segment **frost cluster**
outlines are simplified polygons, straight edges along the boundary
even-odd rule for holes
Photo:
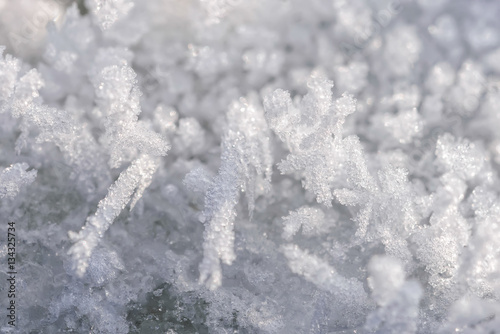
[[[489,0],[252,0],[45,0],[37,2],[0,0],[0,233],[7,237],[8,222],[16,222],[16,327],[5,322],[9,298],[0,297],[0,333],[238,333],[393,334],[498,333],[500,326],[500,87],[500,2]],[[0,281],[6,283],[8,247],[0,245]]]

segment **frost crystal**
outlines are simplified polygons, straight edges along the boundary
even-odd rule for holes
[[[11,267],[0,270],[3,282],[15,273],[15,325],[11,321],[13,298],[0,298],[4,333],[242,333],[269,334],[394,333],[496,333],[500,327],[500,1],[483,0],[313,0],[309,1],[177,0],[0,0],[0,203],[1,231],[11,239],[14,226],[16,261],[12,264],[12,241],[0,248],[0,258]]]
[[[308,207],[304,207],[294,212],[291,212],[288,216],[283,218],[284,222],[284,229],[283,236],[285,239],[289,239],[298,232],[302,226],[302,233],[305,235],[309,235],[320,232],[320,228],[324,223],[325,218],[324,214],[320,209]]]
[[[71,231],[70,236],[75,243],[69,251],[75,260],[73,268],[79,276],[83,276],[89,264],[90,257],[99,240],[116,218],[129,202],[132,210],[152,181],[153,175],[159,165],[158,161],[153,157],[165,155],[169,147],[162,137],[146,127],[144,123],[138,122],[138,115],[141,111],[139,104],[140,92],[136,86],[135,73],[131,68],[125,65],[120,66],[116,65],[107,66],[99,70],[99,65],[116,62],[121,63],[126,63],[126,59],[122,58],[123,50],[105,50],[98,55],[97,69],[94,78],[94,84],[101,111],[107,117],[104,126],[106,131],[103,137],[103,142],[109,147],[110,155],[110,167],[114,168],[119,167],[123,160],[130,160],[139,155],[126,170],[122,172],[114,184],[110,187],[107,195],[99,204],[95,215],[88,218],[83,229],[77,234]]]
[[[4,111],[5,104],[13,94],[15,86],[17,82],[17,78],[20,68],[20,64],[18,60],[14,58],[10,55],[3,56],[4,50],[5,52],[5,47],[0,47],[0,78],[3,83],[0,89],[0,112]]]
[[[399,113],[397,116],[391,116],[387,115],[384,121],[384,124],[394,138],[398,140],[402,144],[409,143],[417,136],[421,133],[422,125],[422,121],[420,117],[415,108],[411,109],[411,110]]]
[[[467,180],[475,176],[480,170],[482,168],[484,159],[481,153],[474,144],[466,140],[455,139],[451,134],[445,134],[439,138],[436,146],[437,164],[446,170],[455,174],[461,178]]]
[[[3,106],[4,110],[10,110],[12,117],[21,118],[19,126],[21,133],[16,142],[16,153],[18,154],[29,144],[38,144],[46,142],[50,142],[54,144],[63,152],[66,162],[74,169],[73,178],[77,179],[78,185],[83,192],[89,192],[96,188],[97,184],[108,178],[107,172],[100,166],[102,154],[90,134],[88,128],[76,126],[77,120],[65,110],[56,109],[42,104],[38,91],[45,85],[38,70],[33,69],[18,78],[14,84],[14,91],[9,93],[10,97]],[[3,66],[17,68],[16,62],[7,56]],[[34,140],[29,136],[33,132],[38,133]]]
[[[360,282],[355,279],[348,279],[340,275],[329,265],[320,259],[300,249],[294,245],[284,245],[283,252],[288,261],[291,271],[302,276],[308,281],[314,284],[321,289],[329,292],[336,296],[337,302],[349,305],[353,312],[362,312],[363,308],[367,307],[367,296]]]
[[[203,249],[204,258],[200,266],[200,282],[207,282],[208,287],[212,289],[220,286],[222,278],[221,274],[220,261],[226,264],[231,264],[235,258],[234,249],[234,226],[236,215],[235,207],[238,202],[240,190],[245,192],[250,215],[253,211],[256,197],[265,194],[269,189],[272,162],[270,152],[267,125],[261,108],[245,99],[232,103],[227,115],[228,126],[223,138],[222,146],[221,163],[218,174],[212,182],[206,194],[203,216],[205,227]]]
[[[307,83],[309,93],[296,105],[292,102],[288,93],[278,89],[264,100],[264,108],[266,112],[266,117],[272,129],[286,145],[290,152],[286,159],[279,163],[278,167],[282,173],[290,173],[299,172],[303,179],[305,189],[313,192],[316,196],[318,202],[330,206],[333,198],[331,186],[338,173],[338,169],[341,146],[343,125],[346,117],[355,111],[355,101],[350,95],[346,94],[334,101],[332,99],[332,91],[333,83],[318,73],[314,73]]]
[[[100,27],[103,29],[108,29],[117,21],[128,14],[129,11],[133,8],[134,4],[131,0],[88,0],[87,3]]]
[[[151,182],[152,175],[156,170],[158,166],[157,162],[149,156],[143,155],[136,160],[123,172],[122,172],[116,181],[109,189],[107,196],[99,202],[98,208],[95,214],[87,218],[85,225],[79,233],[70,232],[70,237],[75,243],[69,251],[74,260],[74,269],[79,276],[83,275],[89,265],[89,261],[93,251],[114,220],[130,201],[132,208],[142,196],[143,192]]]
[[[106,131],[102,139],[109,148],[110,152],[110,159],[109,164],[111,168],[118,168],[123,161],[131,161],[139,152],[155,156],[164,156],[170,147],[161,136],[148,128],[144,122],[138,121],[138,116],[141,111],[139,103],[139,99],[141,94],[137,86],[136,75],[128,65],[117,65],[105,66],[109,63],[126,64],[127,60],[120,55],[121,50],[102,50],[98,57],[98,65],[96,65],[96,73],[93,77],[95,90],[99,103],[100,111],[105,118],[104,125]]]
[[[25,163],[17,163],[3,170],[0,175],[0,198],[9,197],[15,197],[19,192],[22,188],[32,183],[35,179],[37,174],[37,170],[26,171],[30,167]]]

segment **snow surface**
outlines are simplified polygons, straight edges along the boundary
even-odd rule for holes
[[[499,0],[86,0],[0,1],[0,52],[0,232],[3,241],[0,245],[0,333],[277,333],[355,334],[500,333],[500,20]],[[11,221],[16,223],[16,327],[7,323],[7,230]]]

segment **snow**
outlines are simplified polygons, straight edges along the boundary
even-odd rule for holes
[[[383,0],[255,0],[46,0],[38,2],[0,0],[0,233],[6,237],[13,221],[16,229],[16,326],[0,323],[1,333],[317,333],[492,333],[500,329],[500,33],[500,2],[487,0]],[[10,246],[0,246],[0,280],[6,283]],[[0,316],[6,320],[9,297],[0,297]]]

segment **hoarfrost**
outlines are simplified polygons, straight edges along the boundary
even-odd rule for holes
[[[0,212],[2,233],[11,233],[15,223],[16,253],[16,330],[21,333],[330,333],[492,333],[500,329],[500,177],[500,34],[500,2],[484,0],[353,1],[130,0],[0,1],[0,52]],[[0,258],[12,263],[12,246],[3,245]],[[1,308],[7,316],[9,301],[3,297]],[[0,332],[13,331],[7,323]]]
[[[284,229],[283,236],[285,239],[289,239],[298,232],[301,227],[303,235],[309,235],[313,234],[320,233],[322,225],[324,225],[325,215],[320,209],[316,208],[307,207],[303,207],[298,210],[294,212],[291,212],[288,216],[283,218],[284,222]]]
[[[29,165],[25,163],[17,163],[3,170],[0,175],[0,198],[9,197],[15,197],[20,191],[24,187],[32,183],[35,179],[37,174],[36,170],[27,171]]]
[[[332,92],[333,83],[319,73],[313,73],[308,81],[308,94],[302,99],[298,105],[294,105],[288,93],[279,89],[264,99],[264,106],[270,127],[286,145],[290,152],[286,159],[279,163],[278,167],[282,173],[289,173],[300,172],[303,179],[305,189],[315,193],[318,202],[330,207],[333,196],[331,190],[331,185],[338,173],[338,167],[342,149],[343,125],[347,116],[355,111],[355,101],[348,93],[333,101]]]
[[[267,131],[267,125],[261,107],[243,98],[231,105],[227,115],[228,124],[222,143],[221,165],[218,173],[207,191],[205,199],[205,208],[203,212],[203,219],[205,226],[203,249],[204,258],[200,266],[200,282],[206,282],[209,288],[214,289],[221,285],[222,277],[220,263],[230,264],[235,260],[234,247],[234,228],[236,213],[235,207],[238,202],[240,190],[245,192],[250,214],[252,214],[256,197],[265,194],[269,189],[272,162]]]
[[[97,22],[102,29],[108,29],[117,21],[126,15],[132,9],[134,5],[133,1],[127,0],[113,0],[109,1],[99,0],[90,0],[86,2],[93,14]]]
[[[144,190],[148,187],[151,182],[153,173],[157,170],[158,164],[153,158],[147,155],[144,155],[132,162],[131,166],[121,173],[117,180],[109,189],[107,196],[99,202],[98,208],[95,214],[87,218],[85,225],[79,233],[70,232],[69,236],[75,243],[70,249],[68,253],[73,257],[74,261],[73,268],[79,276],[83,276],[89,264],[90,258],[94,249],[98,244],[100,239],[116,218],[129,202],[132,208],[142,196]]]

